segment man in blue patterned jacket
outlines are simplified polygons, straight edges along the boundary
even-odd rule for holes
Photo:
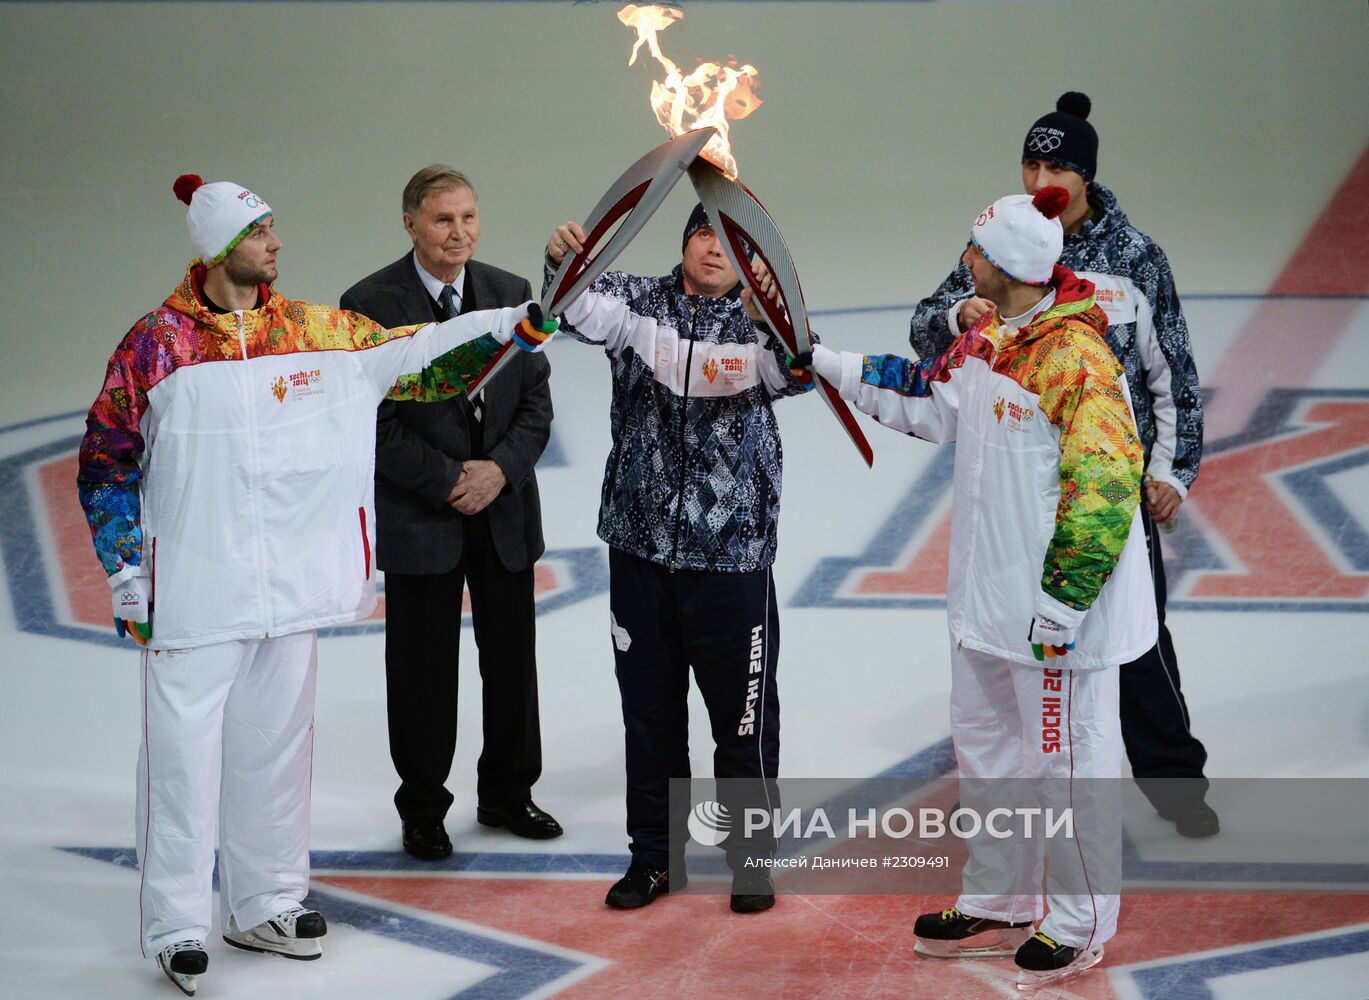
[[[1059,98],[1055,111],[1037,120],[1025,136],[1022,154],[1022,180],[1029,195],[1050,184],[1065,187],[1073,196],[1061,219],[1066,234],[1060,263],[1096,285],[1096,301],[1108,315],[1107,343],[1125,368],[1138,430],[1146,449],[1146,485],[1142,512],[1155,588],[1160,627],[1157,645],[1136,661],[1122,666],[1120,686],[1122,734],[1134,775],[1156,809],[1185,836],[1200,837],[1218,833],[1218,816],[1206,805],[1205,748],[1191,732],[1171,636],[1165,624],[1166,583],[1160,541],[1154,525],[1173,528],[1185,496],[1197,476],[1202,448],[1202,400],[1187,327],[1164,251],[1131,224],[1112,192],[1095,181],[1098,135],[1086,119],[1092,107],[1086,95],[1070,91]],[[922,357],[939,354],[993,305],[976,295],[968,268],[962,262],[934,293],[917,304],[910,323],[910,343]]]
[[[771,567],[775,558],[781,487],[781,443],[771,400],[811,389],[811,379],[790,369],[783,348],[749,317],[742,287],[700,205],[695,208],[684,230],[681,264],[665,277],[645,278],[612,271],[602,276],[565,313],[562,330],[576,340],[604,347],[612,367],[611,447],[602,491],[598,533],[609,549],[611,629],[626,732],[627,820],[633,863],[605,898],[612,908],[635,909],[684,884],[685,829],[670,829],[669,780],[689,777],[687,699],[691,667],[710,714],[716,778],[744,779],[774,806],[778,756],[779,708],[775,683],[780,633]],[[731,909],[752,913],[774,905],[773,884],[756,856],[773,852],[773,841],[729,842],[725,846],[734,872]],[[568,221],[548,241],[546,282],[568,251],[584,249],[581,226]],[[744,804],[720,790],[719,799],[737,820]]]

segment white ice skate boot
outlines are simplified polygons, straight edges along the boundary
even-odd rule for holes
[[[1029,938],[1016,952],[1015,961],[1019,968],[1017,984],[1018,990],[1029,991],[1079,974],[1098,964],[1103,959],[1103,946],[1086,949],[1062,945],[1038,931]]]
[[[232,916],[223,936],[225,942],[241,949],[281,955],[295,960],[313,960],[319,958],[322,952],[318,939],[327,934],[326,923],[322,915],[315,911],[296,906],[246,931],[240,930]]]
[[[187,996],[195,996],[198,976],[206,971],[208,958],[203,941],[196,939],[187,939],[167,945],[157,954],[157,963],[168,978]]]

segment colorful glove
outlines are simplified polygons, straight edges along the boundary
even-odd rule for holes
[[[794,356],[786,355],[786,365],[797,381],[804,386],[804,391],[811,391],[815,384],[812,368],[813,360],[813,354],[811,349]]]
[[[1037,615],[1033,619],[1029,632],[1029,638],[1035,657],[1038,661],[1063,657],[1075,648],[1076,629],[1065,626],[1041,615]]]
[[[145,646],[151,637],[152,631],[151,617],[152,613],[151,588],[149,577],[136,575],[116,585],[112,591],[112,604],[116,631],[119,637],[130,635],[137,644]]]
[[[558,324],[555,319],[545,318],[539,305],[533,302],[528,304],[528,316],[515,327],[512,334],[512,339],[520,349],[531,352],[541,351],[546,343],[557,330]]]

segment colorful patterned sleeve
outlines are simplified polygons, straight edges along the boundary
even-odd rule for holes
[[[86,516],[96,552],[107,575],[122,579],[136,574],[142,558],[141,509],[139,487],[142,479],[141,458],[146,448],[140,425],[147,406],[150,364],[156,357],[155,320],[149,315],[125,337],[109,361],[103,387],[88,413],[85,433],[78,454],[77,494]]]
[[[866,356],[862,366],[862,382],[895,392],[907,397],[926,397],[931,395],[933,384],[949,382],[955,370],[960,368],[972,357],[987,361],[992,358],[999,329],[991,312],[982,317],[972,329],[954,339],[942,350],[916,361],[894,355]]]
[[[995,330],[990,328],[990,315],[984,321],[955,341],[947,351],[918,361],[892,355],[866,356],[859,359],[859,388],[850,396],[847,383],[855,375],[843,373],[842,394],[885,426],[936,443],[947,443],[957,439],[959,391],[955,376],[969,358],[976,357],[986,360],[992,356]]]
[[[399,368],[383,398],[399,401],[434,402],[464,393],[468,385],[484,368],[501,346],[491,333],[485,333],[432,358],[425,357],[420,342],[394,362]],[[412,338],[420,331],[445,324],[420,324],[387,329],[362,314],[323,306],[291,302],[288,308],[298,313],[290,318],[307,328],[313,349],[340,349],[363,352],[406,338]],[[477,312],[458,318],[472,322],[488,314]],[[433,336],[431,331],[419,340]]]
[[[924,397],[930,395],[931,385],[943,371],[935,364],[941,359],[939,355],[931,358],[916,361],[896,355],[863,356],[861,379],[863,383],[885,389],[906,397]]]
[[[386,397],[391,400],[433,402],[466,392],[468,384],[482,371],[501,346],[491,334],[486,333],[474,340],[436,357],[430,364],[419,371],[400,375]],[[405,328],[412,334],[419,328]]]
[[[862,381],[867,384],[890,390],[907,397],[929,397],[934,383],[948,381],[953,371],[964,363],[965,359],[971,356],[987,357],[992,350],[987,341],[966,335],[953,345],[954,349],[915,361],[895,355],[865,356],[862,366]]]
[[[1041,586],[1046,595],[1079,612],[1090,608],[1115,567],[1128,538],[1133,514],[1139,502],[1144,463],[1143,452],[1127,402],[1119,364],[1100,338],[1071,337],[1066,345],[1057,338],[1044,338],[1043,349],[1049,356],[1042,370],[1041,412],[1061,429],[1060,490],[1054,532],[1045,556]]]

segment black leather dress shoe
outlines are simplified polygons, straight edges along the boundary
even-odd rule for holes
[[[1201,800],[1182,810],[1176,810],[1174,815],[1165,817],[1174,821],[1178,834],[1188,838],[1202,838],[1216,835],[1220,830],[1219,817],[1212,808]]]
[[[773,881],[768,871],[761,871],[734,873],[731,890],[730,907],[734,913],[752,913],[765,911],[773,907],[775,902]]]
[[[452,853],[452,844],[441,822],[412,823],[406,822],[403,825],[403,847],[406,853],[413,857],[425,860],[439,860],[449,857]]]
[[[477,810],[477,819],[480,824],[493,827],[505,827],[516,836],[532,839],[552,839],[563,835],[562,827],[551,815],[542,810],[530,800],[520,803],[503,806],[480,805]]]
[[[640,862],[633,862],[624,876],[611,887],[604,900],[608,906],[618,909],[634,909],[643,907],[651,903],[659,896],[671,892],[671,872],[667,869],[658,869]],[[677,876],[675,889],[681,889],[688,882],[683,876]]]

